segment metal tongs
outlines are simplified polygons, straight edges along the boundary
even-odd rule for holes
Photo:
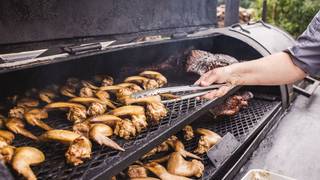
[[[135,93],[134,93],[130,96],[134,98],[139,98],[164,94],[169,94],[174,93],[185,92],[186,94],[187,95],[178,96],[177,98],[166,100],[161,101],[162,103],[166,103],[173,102],[196,97],[202,96],[215,89],[218,89],[223,86],[225,86],[228,84],[216,84],[204,87],[203,87],[196,85],[180,86],[168,87],[151,90],[148,90]],[[191,92],[189,93],[186,92]]]

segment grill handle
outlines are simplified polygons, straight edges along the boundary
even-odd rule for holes
[[[309,98],[312,96],[319,85],[320,83],[320,81],[317,80],[309,76],[308,76],[303,79],[313,84],[309,87],[309,90],[301,88],[301,87],[294,85],[293,86],[293,90],[299,94]]]

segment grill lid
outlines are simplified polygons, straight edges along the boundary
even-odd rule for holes
[[[102,0],[96,0],[88,1],[84,0],[76,1],[67,1],[51,0],[45,1],[37,0],[33,1],[24,0],[20,1],[0,1],[0,33],[2,37],[0,40],[0,50],[7,49],[4,45],[30,44],[32,42],[38,42],[31,45],[34,46],[39,45],[39,41],[42,46],[54,43],[61,44],[61,42],[71,42],[75,40],[86,41],[98,38],[125,39],[132,37],[137,37],[142,34],[154,35],[161,34],[170,34],[181,31],[187,32],[195,30],[201,27],[213,26],[216,22],[216,0],[164,0],[160,1],[156,0],[110,0],[106,1]]]

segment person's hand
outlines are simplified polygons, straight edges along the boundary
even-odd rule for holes
[[[216,90],[211,91],[200,98],[211,99],[213,99],[217,97],[220,97],[226,94],[233,86],[231,85],[229,80],[231,75],[230,71],[225,67],[221,67],[223,68],[217,68],[209,71],[201,76],[195,83],[195,85],[204,86],[208,86],[214,83],[227,83],[228,85],[222,87]]]

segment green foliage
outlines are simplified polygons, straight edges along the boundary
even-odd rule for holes
[[[319,0],[267,0],[267,22],[275,25],[282,28],[294,36],[297,36],[303,32],[306,28],[314,16],[320,9],[320,4]],[[263,0],[252,0],[251,7],[257,10],[256,18],[259,19],[261,18]]]

